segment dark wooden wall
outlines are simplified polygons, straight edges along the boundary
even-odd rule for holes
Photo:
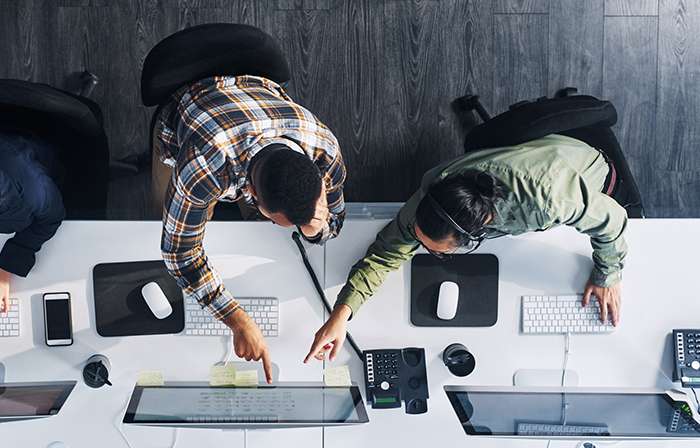
[[[394,201],[408,198],[426,169],[461,152],[463,133],[450,107],[451,101],[469,90],[480,94],[486,106],[494,113],[519,100],[552,94],[558,88],[572,85],[587,93],[613,100],[621,116],[616,130],[642,189],[650,216],[684,217],[700,215],[700,0],[251,0],[0,0],[0,76],[39,81],[62,87],[70,73],[88,69],[102,78],[94,97],[104,111],[113,160],[146,153],[150,110],[140,105],[139,91],[140,67],[147,52],[162,38],[184,27],[207,22],[239,22],[260,27],[280,39],[294,71],[289,93],[324,120],[339,138],[349,169],[346,197],[352,201]],[[148,186],[147,173],[112,183],[110,217],[139,219],[159,216],[145,197]]]

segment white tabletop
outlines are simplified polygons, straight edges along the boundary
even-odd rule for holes
[[[160,224],[156,222],[67,222],[39,254],[38,262],[29,279],[13,279],[12,292],[21,299],[23,328],[21,338],[2,338],[1,361],[6,367],[6,382],[75,379],[80,382],[59,415],[41,421],[0,424],[0,446],[44,447],[53,440],[62,440],[71,448],[87,446],[126,447],[113,422],[119,421],[139,370],[160,369],[168,380],[206,380],[211,363],[224,359],[229,342],[226,338],[168,335],[115,338],[99,338],[94,325],[91,270],[96,263],[159,259]],[[398,348],[413,346],[426,348],[430,394],[428,414],[407,416],[402,409],[374,410],[368,407],[370,423],[359,427],[254,431],[181,430],[177,447],[221,446],[284,447],[407,446],[456,443],[491,447],[508,445],[546,447],[546,441],[487,439],[467,439],[442,389],[444,385],[510,385],[516,369],[561,369],[563,360],[563,336],[519,336],[519,296],[534,293],[566,293],[581,291],[591,267],[589,241],[570,228],[559,229],[487,242],[479,251],[498,255],[500,266],[498,323],[492,328],[414,328],[409,321],[410,267],[391,274],[379,293],[355,317],[349,327],[361,348]],[[612,335],[572,336],[569,367],[579,372],[581,386],[669,387],[659,366],[670,376],[671,354],[667,336],[672,328],[697,326],[696,254],[700,248],[700,220],[649,220],[629,222],[628,241],[631,248],[624,276],[622,326]],[[265,223],[209,223],[205,243],[206,250],[234,295],[276,295],[281,301],[281,337],[268,339],[274,361],[280,368],[281,381],[321,381],[322,363],[300,363],[324,314],[288,231]],[[323,248],[309,247],[310,256],[332,302],[352,265],[361,256],[385,221],[347,221],[340,237]],[[41,298],[44,292],[71,291],[75,345],[49,348],[44,345]],[[442,349],[453,342],[463,342],[477,358],[477,369],[465,379],[451,376],[439,359]],[[107,355],[112,363],[113,388],[89,389],[78,379],[84,361],[95,352]],[[124,430],[133,447],[170,447],[172,429],[128,427]],[[347,348],[334,364],[349,363],[354,380],[362,385],[362,365]],[[671,442],[642,442],[646,446],[670,446]],[[552,442],[551,447],[577,446],[571,442]],[[693,442],[674,441],[672,446],[692,446]]]
[[[161,259],[159,248],[161,225],[157,222],[66,222],[40,252],[37,264],[28,279],[12,278],[12,296],[19,297],[21,304],[21,337],[0,339],[0,360],[6,367],[6,381],[78,380],[78,384],[58,416],[41,420],[0,424],[0,447],[43,447],[55,440],[63,441],[70,447],[126,447],[114,424],[120,419],[139,370],[161,370],[166,380],[207,381],[211,364],[225,359],[231,338],[169,335],[103,338],[95,330],[92,293],[92,269],[96,263]],[[316,330],[323,322],[323,309],[302,265],[289,231],[269,224],[255,223],[209,223],[204,248],[232,293],[244,296],[275,296],[280,299],[281,337],[268,339],[273,362],[280,367],[280,381],[322,381],[322,365],[305,365],[301,362]],[[72,296],[74,344],[68,347],[47,347],[44,342],[43,328],[42,293],[67,290]],[[181,430],[177,446],[243,446],[246,437],[249,446],[272,446],[279,434],[270,431]],[[93,390],[81,383],[80,374],[85,360],[94,353],[102,353],[110,359],[112,366],[110,378],[114,386]],[[173,430],[127,426],[124,430],[132,446],[170,446]],[[319,428],[292,430],[284,438],[320,444],[323,431]],[[323,279],[323,247],[309,248],[310,259]]]
[[[467,439],[443,390],[443,385],[470,385],[511,386],[517,369],[562,369],[564,353],[564,335],[519,335],[520,296],[530,294],[581,292],[592,267],[589,239],[570,228],[563,228],[488,241],[478,251],[482,253],[493,253],[499,257],[499,311],[496,325],[489,328],[437,328],[415,327],[410,324],[410,263],[390,275],[381,289],[354,317],[348,328],[361,348],[399,348],[411,346],[425,347],[430,395],[427,415],[406,415],[403,409],[375,410],[368,408],[370,423],[359,428],[326,428],[325,443],[333,448],[367,446],[381,442],[396,446],[447,446],[454,443],[467,443],[471,446],[546,446],[547,442],[489,438]],[[671,376],[672,356],[667,336],[673,328],[696,328],[700,305],[698,298],[696,257],[700,246],[700,220],[631,220],[627,234],[630,252],[624,273],[622,318],[620,328],[611,335],[573,335],[571,339],[568,368],[578,372],[581,386],[671,387],[664,375]],[[359,259],[385,222],[346,222],[341,236],[327,245],[326,282],[328,297],[335,297],[343,284],[350,266]],[[477,367],[467,378],[452,377],[440,359],[443,348],[454,342],[462,342],[475,355]],[[349,350],[345,350],[335,363],[350,363],[353,378],[362,380],[362,365]],[[694,446],[698,441],[680,442],[646,441],[643,446]],[[552,442],[551,446],[577,446],[572,442]]]

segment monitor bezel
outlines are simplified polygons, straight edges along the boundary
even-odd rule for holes
[[[290,389],[299,388],[340,389],[349,390],[353,401],[353,405],[358,417],[357,421],[323,421],[317,420],[270,422],[200,422],[152,420],[134,420],[141,395],[145,389],[173,388],[222,389],[229,389],[236,388],[236,386],[212,386],[205,382],[166,382],[161,386],[145,386],[135,385],[122,421],[125,424],[148,426],[215,428],[240,428],[263,427],[271,428],[300,427],[344,426],[361,424],[369,422],[368,416],[360,390],[355,382],[350,386],[327,386],[322,383],[290,382],[260,385],[252,387],[239,387],[243,389]]]
[[[460,386],[448,385],[443,387],[450,404],[467,437],[478,437],[516,439],[573,440],[615,441],[624,440],[686,440],[697,439],[699,437],[635,435],[618,435],[600,436],[596,435],[584,436],[565,436],[549,435],[545,436],[501,435],[472,433],[468,432],[468,426],[472,428],[455,393],[460,392],[488,392],[501,393],[505,392],[526,393],[577,393],[600,394],[628,394],[637,395],[641,394],[664,395],[672,400],[686,403],[691,410],[695,420],[700,422],[700,417],[693,401],[683,391],[654,388],[608,387],[530,387],[508,386]]]
[[[68,398],[74,389],[78,381],[70,381],[65,381],[28,382],[0,383],[0,388],[20,388],[24,387],[41,388],[46,388],[59,386],[64,389],[56,399],[51,407],[53,409],[58,409],[56,413],[52,414],[51,413],[36,415],[18,415],[6,416],[0,415],[0,422],[5,421],[25,420],[32,419],[38,419],[50,417],[56,415],[60,412]]]

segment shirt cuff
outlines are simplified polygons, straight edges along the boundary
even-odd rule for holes
[[[15,243],[13,239],[9,239],[0,252],[0,269],[21,277],[26,277],[34,265],[36,260],[35,253],[33,250],[23,247]]]
[[[611,287],[615,285],[621,281],[622,275],[621,271],[617,271],[612,273],[606,274],[602,272],[598,269],[594,268],[591,274],[590,279],[591,283],[597,286],[606,288]]]
[[[346,284],[340,292],[336,301],[335,306],[336,307],[343,304],[349,306],[351,309],[352,313],[348,320],[352,319],[364,302],[362,295],[347,285]]]
[[[236,310],[239,306],[238,302],[233,297],[227,290],[223,290],[222,293],[212,300],[206,307],[211,314],[218,320],[223,321]]]

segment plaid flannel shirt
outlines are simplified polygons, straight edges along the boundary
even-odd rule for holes
[[[194,297],[218,319],[223,320],[239,306],[207,258],[202,245],[205,227],[213,207],[220,200],[236,201],[241,198],[253,205],[248,173],[249,163],[255,154],[270,143],[281,142],[309,156],[320,170],[326,189],[330,216],[317,243],[337,236],[342,226],[344,215],[343,187],[346,172],[336,137],[313,114],[293,101],[278,84],[264,78],[249,76],[211,77],[182,88],[173,95],[173,100],[161,110],[156,121],[154,144],[162,161],[174,168],[164,201],[161,249],[166,266],[185,293]]]

